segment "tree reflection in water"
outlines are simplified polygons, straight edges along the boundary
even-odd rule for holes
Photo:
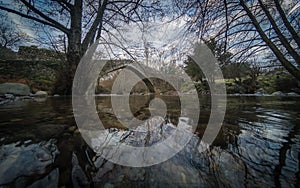
[[[141,168],[126,167],[114,164],[101,157],[101,153],[95,153],[85,144],[76,128],[63,126],[61,124],[72,122],[70,115],[70,100],[50,98],[44,103],[31,103],[1,106],[0,111],[1,144],[0,149],[0,165],[21,172],[20,166],[10,160],[9,164],[5,162],[4,149],[6,156],[11,156],[26,144],[30,148],[43,141],[39,134],[49,134],[47,138],[54,138],[58,153],[53,164],[48,165],[42,174],[30,174],[24,175],[27,185],[37,186],[49,184],[49,179],[55,180],[57,186],[100,187],[106,186],[129,187],[258,187],[295,187],[299,186],[300,128],[300,98],[250,97],[229,97],[224,125],[212,146],[208,146],[200,140],[204,131],[209,113],[209,99],[202,97],[200,99],[201,110],[199,124],[195,134],[185,148],[170,159],[162,163],[153,166]],[[168,107],[167,117],[163,122],[163,126],[150,125],[152,132],[148,137],[143,132],[132,134],[123,140],[126,144],[139,145],[149,145],[158,143],[170,134],[181,117],[178,108],[178,98],[169,96],[164,98]],[[130,131],[119,124],[111,109],[110,102],[110,97],[99,97],[97,101],[99,114],[103,123],[113,134]],[[140,119],[145,119],[149,117],[149,111],[145,102],[140,108],[131,108],[132,112]],[[9,150],[5,150],[8,145],[18,141],[22,142]],[[19,185],[24,178],[18,178],[8,185]],[[136,101],[142,103],[148,100],[141,100],[142,96],[135,96],[131,102]],[[57,126],[65,129],[53,129],[53,123],[58,122]],[[9,120],[14,118],[23,119],[19,122]],[[33,142],[26,142],[29,138]],[[31,158],[32,164],[36,164]],[[131,137],[135,135],[138,139]]]

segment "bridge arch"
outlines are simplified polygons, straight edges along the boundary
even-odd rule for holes
[[[112,72],[114,72],[118,70],[125,69],[129,70],[138,76],[144,83],[148,89],[150,93],[155,93],[155,88],[152,82],[144,73],[134,66],[132,66],[133,61],[129,60],[112,60],[108,62],[109,64],[110,65],[106,67],[103,72],[106,74],[108,74]],[[98,82],[99,84],[99,79]]]
[[[129,64],[126,68],[134,73],[144,82],[148,89],[150,93],[155,93],[155,89],[153,84],[150,79],[145,76],[144,74],[134,67],[130,65]]]

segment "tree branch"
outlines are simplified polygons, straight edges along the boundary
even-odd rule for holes
[[[98,7],[98,11],[95,19],[90,29],[86,35],[84,39],[82,45],[82,49],[84,53],[88,47],[89,44],[92,44],[97,31],[97,27],[100,31],[101,29],[102,28],[98,28],[99,24],[103,21],[103,17],[108,1],[109,0],[104,0],[101,6],[100,1],[98,5],[102,7]]]
[[[24,0],[20,0],[23,4],[35,13],[41,17],[45,20],[50,23],[58,29],[66,33],[67,33],[68,29],[64,26],[53,19],[49,17],[44,14],[39,10],[28,2]]]
[[[267,44],[278,59],[287,70],[295,77],[299,80],[300,80],[300,70],[296,67],[290,62],[289,62],[281,52],[276,46],[266,35],[263,31],[255,17],[245,3],[244,0],[240,0],[240,4],[246,12],[248,16],[257,30],[257,31],[260,35],[263,41]]]
[[[44,20],[37,18],[36,17],[25,14],[12,9],[4,7],[0,5],[0,10],[3,10],[8,12],[11,13],[15,14],[28,19],[38,22],[42,24],[50,26],[56,28],[61,31],[67,34],[69,33],[69,29],[65,28],[64,26],[60,27],[60,25],[54,25],[54,24]]]
[[[268,18],[275,32],[280,40],[282,44],[297,63],[298,64],[300,65],[300,57],[297,53],[292,47],[288,41],[279,29],[278,26],[273,18],[270,13],[262,2],[263,1],[259,0],[258,1],[261,6],[261,7],[265,13]]]
[[[286,16],[279,2],[279,1],[274,0],[276,8],[277,9],[282,19],[284,24],[288,30],[291,34],[296,43],[297,43],[299,49],[300,47],[300,36],[299,38],[298,34],[291,25]]]

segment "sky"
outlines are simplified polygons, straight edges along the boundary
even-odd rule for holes
[[[182,54],[192,50],[192,44],[197,41],[190,38],[186,39],[185,35],[186,17],[182,17],[173,21],[167,18],[153,22],[144,23],[144,27],[142,24],[132,24],[126,25],[121,33],[126,40],[123,40],[122,43],[135,58],[140,59],[145,59],[146,57],[145,48],[147,48],[149,57],[148,60],[150,65],[156,65],[163,59],[165,63],[171,62],[172,60],[183,61]],[[127,59],[131,57],[125,52],[121,50],[116,49],[115,53],[119,53],[118,58],[123,59]],[[105,57],[109,56],[108,54],[104,54]],[[112,42],[118,43],[118,41],[116,40]]]
[[[16,25],[16,29],[17,29],[25,33],[29,36],[31,37],[35,37],[35,33],[32,27],[33,26],[27,25],[29,24],[24,24],[24,23],[20,17],[21,16],[14,15],[16,14],[8,13],[8,19],[10,20]]]
[[[117,36],[121,33],[123,38],[119,36],[117,40],[112,37],[111,42],[121,45],[129,51],[132,56],[129,56],[126,52],[115,46],[111,46],[113,53],[104,45],[103,55],[107,57],[112,57],[111,54],[115,53],[117,59],[128,58],[134,57],[138,60],[146,60],[146,52],[147,50],[149,64],[156,64],[163,59],[166,62],[170,62],[174,60],[181,62],[184,60],[182,55],[191,52],[193,48],[193,44],[198,41],[195,36],[190,35],[186,38],[185,27],[188,19],[190,18],[186,15],[172,21],[170,17],[166,16],[161,20],[159,19],[141,24],[142,23],[134,24],[125,24],[120,33],[113,31],[112,33]],[[17,29],[25,33],[32,38],[37,38],[37,36],[47,38],[43,32],[37,33],[32,23],[26,19],[22,19],[18,16],[13,14],[8,14],[8,19],[14,23]],[[292,13],[300,8],[300,1],[293,7],[291,7],[289,13]],[[295,0],[285,0],[284,2],[285,6],[289,6],[289,4]],[[55,36],[59,35],[61,33],[51,30],[51,34]],[[36,43],[32,42],[28,42],[23,45],[31,45]],[[168,0],[164,1],[164,6],[168,7]],[[109,38],[109,36],[105,36],[105,33],[103,32],[105,40]],[[5,3],[13,2],[13,0],[7,0]],[[48,46],[37,44],[41,47],[46,47]]]
[[[118,43],[120,39],[122,43],[121,45],[127,48],[131,55],[138,59],[143,60],[145,59],[145,47],[148,46],[149,56],[148,60],[152,63],[160,61],[161,58],[169,62],[173,59],[177,59],[181,57],[180,54],[184,53],[184,51],[187,51],[188,43],[192,42],[184,40],[184,34],[186,22],[187,17],[181,17],[173,21],[167,16],[161,20],[158,19],[155,21],[146,22],[142,24],[138,23],[125,24],[123,28],[120,32],[126,40],[122,40],[122,37],[118,37],[118,40],[114,39],[110,42]],[[41,32],[37,33],[34,24],[32,24],[32,21],[22,18],[14,14],[8,13],[8,22],[13,21],[15,29],[27,34],[31,38],[47,38],[46,35]],[[117,56],[112,58],[130,58],[127,53],[114,46],[111,46]],[[30,42],[28,41],[21,45],[36,45],[40,47],[48,47],[39,43],[35,43],[34,40]],[[51,31],[51,33],[54,37],[60,34],[63,34],[59,32]],[[9,0],[4,3],[8,3],[12,6],[16,6],[12,0]],[[120,34],[113,30],[113,34],[117,36]],[[168,6],[168,1],[164,1],[164,6]],[[105,32],[103,32],[104,36],[103,36],[106,40],[110,37],[105,36]],[[113,54],[106,50],[102,50],[105,52]],[[106,56],[110,56],[107,53]]]

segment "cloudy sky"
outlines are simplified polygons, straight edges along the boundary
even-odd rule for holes
[[[181,55],[191,50],[192,45],[195,41],[195,38],[185,37],[186,17],[182,17],[175,20],[171,20],[167,18],[153,22],[149,22],[142,24],[130,24],[125,26],[121,32],[123,36],[124,40],[121,41],[122,45],[130,52],[132,56],[138,60],[146,59],[146,53],[148,54],[148,58],[149,64],[154,64],[160,61],[164,60],[165,62],[169,62],[173,60],[181,61],[183,59]],[[121,50],[115,49],[114,53],[117,53],[119,58],[130,58],[127,52]],[[121,43],[116,39],[111,39],[115,43]],[[109,56],[110,52],[109,50],[105,57]],[[101,51],[106,51],[102,49]]]
[[[166,16],[162,19],[158,19],[155,21],[140,23],[125,24],[119,32],[113,31],[112,34],[118,38],[112,37],[103,32],[103,37],[106,41],[102,40],[101,43],[102,52],[104,57],[113,58],[134,58],[138,60],[143,60],[148,59],[150,65],[164,60],[164,62],[170,62],[173,60],[182,61],[183,55],[192,51],[193,44],[197,42],[195,37],[191,35],[187,37],[185,32],[186,30],[186,22],[189,18],[184,16],[174,20]],[[37,33],[34,25],[29,21],[13,14],[8,14],[8,22],[12,21],[15,25],[17,29],[25,33],[32,38],[37,38],[41,37],[48,40],[48,36],[43,32],[43,30]],[[62,33],[54,30],[47,30],[54,38]],[[300,1],[295,6],[290,8],[290,13],[300,8]],[[285,6],[288,6],[293,0],[284,0]],[[18,1],[8,0],[5,3],[13,2],[11,6]],[[117,45],[104,45],[107,41]],[[168,6],[168,0],[164,1],[165,5],[163,6]],[[47,47],[44,45],[38,44],[42,47]],[[28,46],[34,43],[27,43]],[[131,55],[127,55],[129,51]],[[125,49],[127,50],[122,50],[121,48]]]
[[[113,31],[112,35],[120,36],[116,38],[106,35],[103,31],[103,38],[108,41],[102,41],[102,43],[109,41],[118,45],[110,45],[109,49],[106,45],[102,45],[104,56],[111,58],[135,58],[138,60],[146,60],[146,54],[148,54],[148,61],[152,63],[163,60],[167,62],[182,58],[182,54],[189,50],[191,42],[195,42],[192,38],[187,39],[185,36],[185,29],[187,17],[181,17],[175,20],[171,20],[167,15],[165,18],[150,22],[125,24],[121,31]],[[31,38],[41,40],[43,38],[49,40],[47,35],[40,30],[40,31],[36,29],[32,21],[25,19],[23,19],[16,15],[8,13],[8,23],[13,22],[15,29],[27,34]],[[24,43],[23,45],[31,45],[35,44],[41,47],[49,47],[44,44],[36,43],[34,39],[33,41]],[[52,30],[49,32],[54,38],[62,33]],[[17,6],[15,2],[9,0],[4,3],[8,3],[12,6]],[[127,50],[126,51],[119,49],[120,45]],[[169,3],[164,0],[165,5]],[[127,55],[129,51],[132,55]],[[48,29],[46,27],[42,29]]]

